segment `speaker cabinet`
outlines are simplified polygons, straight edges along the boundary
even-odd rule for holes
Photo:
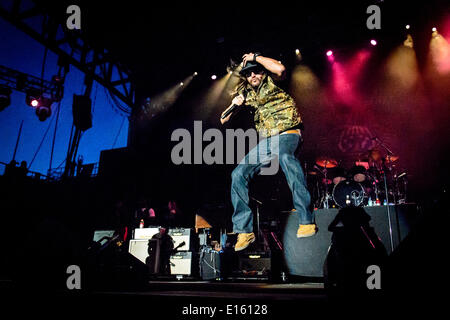
[[[150,239],[155,235],[159,233],[160,229],[159,227],[150,227],[148,228],[138,228],[134,229],[134,239]]]
[[[129,253],[139,260],[144,263],[146,263],[146,260],[149,255],[148,252],[148,244],[149,240],[141,239],[134,239],[129,241]]]
[[[173,275],[183,275],[188,276],[195,275],[194,269],[193,268],[194,264],[194,260],[195,260],[192,252],[178,252],[170,256],[170,274]]]
[[[129,253],[137,259],[148,266],[150,274],[158,274],[160,271],[160,239],[148,239],[150,240],[142,239],[134,239],[129,241]]]
[[[286,222],[283,235],[284,253],[284,261],[288,271],[292,275],[308,277],[323,277],[323,266],[331,240],[332,233],[328,231],[328,227],[338,213],[338,209],[320,209],[313,212],[318,229],[318,232],[314,236],[305,238],[297,238],[296,233],[299,225],[296,213],[287,213]],[[388,254],[392,253],[392,247],[395,249],[399,244],[408,234],[412,226],[417,215],[417,206],[414,204],[407,204],[403,205],[392,205],[389,207],[390,211],[390,220],[389,220],[386,206],[372,207],[364,207],[364,209],[371,218],[370,225],[374,228],[375,232],[381,240],[386,249]],[[390,230],[392,230],[392,244],[391,241]]]
[[[194,243],[193,230],[189,228],[176,228],[174,229],[169,229],[168,234],[172,240],[174,248],[178,251],[189,251],[194,250]]]

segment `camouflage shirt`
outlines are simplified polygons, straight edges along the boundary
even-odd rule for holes
[[[265,75],[259,87],[255,89],[249,84],[247,84],[246,89],[247,93],[246,98],[246,105],[252,106],[255,110],[254,117],[255,126],[259,133],[264,137],[272,136],[292,128],[298,128],[301,123],[301,118],[296,108],[295,102],[292,97],[276,85],[269,75]],[[242,94],[244,89],[243,89],[238,93]]]

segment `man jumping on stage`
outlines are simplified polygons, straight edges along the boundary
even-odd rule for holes
[[[295,152],[299,146],[302,140],[300,128],[302,124],[301,118],[298,114],[293,98],[274,84],[274,80],[281,80],[285,75],[285,67],[278,61],[258,54],[248,53],[243,56],[242,68],[240,73],[246,80],[237,85],[235,92],[236,96],[229,107],[222,113],[221,124],[229,121],[235,110],[225,117],[226,112],[236,106],[246,105],[254,108],[255,113],[254,118],[255,126],[261,136],[266,138],[250,151],[232,172],[231,198],[234,209],[232,219],[234,232],[239,235],[235,247],[235,251],[243,250],[256,240],[253,231],[253,216],[249,204],[249,197],[248,193],[249,181],[266,165],[274,158],[270,145],[278,142],[278,156],[280,166],[284,173],[293,197],[293,204],[299,219],[299,227],[297,233],[297,238],[313,236],[316,232],[316,228],[310,208],[310,195],[306,187],[304,174],[299,161],[295,156]],[[253,163],[248,159],[257,159]],[[275,134],[280,139],[274,139]]]

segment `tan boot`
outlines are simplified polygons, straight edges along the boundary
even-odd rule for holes
[[[255,235],[252,231],[252,233],[239,233],[238,236],[237,241],[235,245],[235,251],[240,251],[246,249],[249,245],[255,241]]]
[[[314,224],[309,224],[305,225],[299,225],[299,227],[297,231],[297,238],[308,237],[313,236],[317,231],[316,225]]]

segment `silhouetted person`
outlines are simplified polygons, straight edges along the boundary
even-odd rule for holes
[[[156,211],[152,206],[152,202],[149,200],[144,199],[140,199],[137,203],[136,207],[137,207],[134,213],[134,217],[133,226],[134,228],[138,228],[141,220],[144,220],[144,227],[154,226],[158,225],[160,221],[159,220]]]
[[[180,222],[180,211],[178,207],[176,202],[174,200],[170,200],[168,203],[167,223],[169,227],[177,227]]]
[[[151,239],[158,239],[160,248],[160,257],[159,255],[160,266],[159,268],[160,274],[166,275],[170,275],[170,257],[174,252],[174,247],[173,240],[168,234],[166,228],[160,228],[160,232],[154,235]],[[146,262],[151,261],[151,257],[149,257]]]
[[[18,164],[15,160],[11,160],[10,163],[5,166],[5,170],[4,175],[10,177],[15,175],[17,168],[17,164]]]
[[[370,265],[376,265],[381,268],[387,255],[385,247],[380,240],[369,223],[370,217],[362,207],[348,207],[340,210],[333,221],[329,224],[329,231],[333,232],[330,249],[324,267],[325,285],[331,295],[338,293],[337,297],[353,296],[357,297],[361,297],[369,292],[367,286],[366,282],[368,278],[367,269]]]
[[[16,169],[18,169],[17,172],[18,176],[22,177],[26,177],[28,173],[27,162],[25,161],[21,161],[21,163],[19,167]]]

